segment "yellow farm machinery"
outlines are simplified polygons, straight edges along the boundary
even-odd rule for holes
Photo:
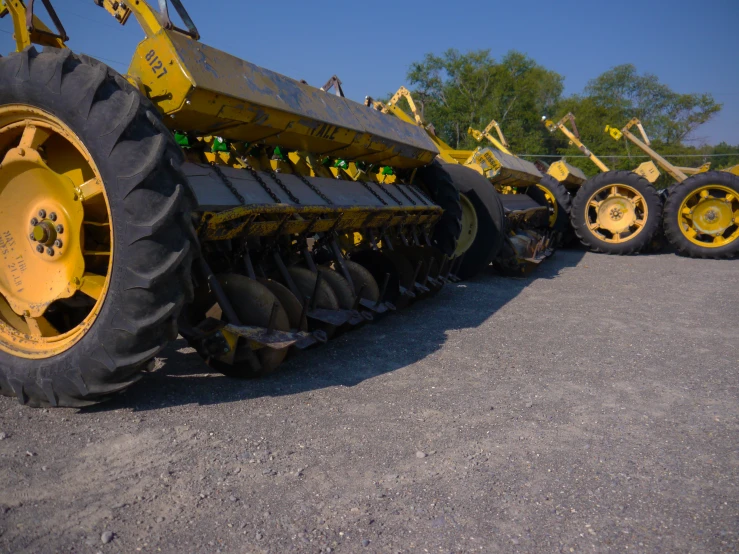
[[[272,373],[287,356],[435,292],[459,274],[473,275],[514,242],[503,240],[504,212],[488,182],[470,168],[439,163],[437,143],[418,125],[343,98],[320,89],[267,70],[201,43],[197,29],[180,0],[160,1],[158,10],[143,2],[94,1],[123,25],[135,17],[145,33],[125,76],[92,58],[71,52],[59,17],[48,0],[42,1],[57,29],[48,28],[34,13],[32,1],[0,0],[0,15],[12,18],[17,51],[0,59],[0,391],[33,406],[81,406],[100,401],[134,383],[168,341],[181,334],[213,368],[238,378]],[[513,259],[540,256],[546,238],[526,235],[526,247],[509,253]],[[459,189],[488,212],[487,219],[463,217],[471,206],[460,203]],[[535,217],[538,205],[514,213],[511,219]],[[167,5],[175,6],[182,28],[171,21]],[[488,189],[468,183],[480,177]]]
[[[536,187],[542,177],[535,166],[510,154],[506,149],[479,148],[473,151],[454,149],[437,135],[432,124],[424,120],[409,90],[402,86],[386,104],[367,98],[367,105],[424,129],[439,151],[439,165],[452,176],[459,190],[462,208],[462,232],[457,253],[463,256],[458,275],[468,277],[490,263],[505,272],[518,273],[529,271],[550,254],[558,239],[558,232],[550,224],[550,210],[544,192]],[[525,195],[505,194],[516,188],[534,189],[537,194]],[[398,105],[402,99],[406,101],[411,113],[407,113]]]
[[[705,164],[697,168],[675,167],[651,147],[649,139],[641,122],[634,117],[622,130],[607,125],[605,130],[617,141],[624,136],[644,152],[669,175],[674,179],[675,184],[667,188],[663,214],[663,227],[666,238],[681,254],[701,258],[727,258],[739,255],[739,165],[719,171],[709,171],[711,164]],[[634,127],[638,129],[641,139],[630,131]]]
[[[544,122],[550,132],[561,131],[568,139],[575,146],[597,166],[601,173],[583,183],[579,175],[571,177],[571,171],[562,164],[552,164],[551,173],[562,183],[572,182],[567,188],[573,196],[570,218],[573,229],[580,241],[592,251],[613,254],[632,254],[643,250],[649,246],[660,226],[662,204],[659,194],[653,185],[660,173],[653,162],[645,162],[633,171],[613,171],[581,142],[573,114],[569,113],[556,123],[544,117]]]
[[[479,158],[486,158],[496,174],[491,180],[502,194],[516,193],[520,189],[540,203],[549,206],[549,227],[559,234],[563,242],[567,240],[570,230],[569,216],[571,207],[571,195],[567,187],[576,187],[586,180],[581,170],[561,160],[547,168],[520,159],[513,154],[499,124],[493,119],[482,132],[469,127],[468,133],[480,143],[486,138],[496,149],[478,148],[474,155]],[[524,166],[526,173],[514,172],[510,156],[516,157],[518,166]],[[496,130],[497,138],[491,134],[492,129]],[[516,175],[523,178],[515,179]]]

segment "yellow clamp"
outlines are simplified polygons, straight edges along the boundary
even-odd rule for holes
[[[623,133],[618,129],[614,127],[607,125],[605,128],[605,132],[609,134],[613,139],[617,141],[621,139],[623,135]]]

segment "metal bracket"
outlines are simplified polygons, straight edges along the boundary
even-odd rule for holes
[[[69,39],[61,22],[50,1],[51,0],[41,0],[57,30],[57,35],[41,29],[35,28],[34,23],[34,16],[33,12],[34,8],[34,0],[28,0],[28,3],[26,13],[26,25],[29,33],[36,33],[60,39],[64,42],[68,41]]]
[[[333,87],[336,95],[342,97],[346,97],[342,88],[342,83],[336,74],[334,75],[319,89],[325,92],[329,92]]]
[[[168,5],[168,0],[158,0],[161,23],[165,29],[173,30],[189,36],[195,40],[199,40],[200,36],[197,29],[184,6],[180,0],[170,0],[179,16],[185,24],[187,28],[187,30],[182,29],[174,25],[170,19]]]

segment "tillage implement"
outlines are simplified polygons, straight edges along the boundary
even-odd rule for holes
[[[0,59],[0,391],[32,406],[82,406],[100,401],[134,383],[168,341],[182,335],[213,368],[238,378],[272,373],[287,356],[437,291],[461,272],[470,274],[487,264],[502,246],[503,208],[459,239],[467,204],[460,205],[459,189],[467,191],[468,168],[453,168],[436,160],[439,146],[419,126],[254,65],[199,42],[199,33],[179,0],[171,0],[182,26],[172,23],[165,0],[155,10],[143,1],[94,0],[123,25],[133,16],[146,33],[125,76],[95,59],[69,51],[63,25],[48,0],[42,0],[56,29],[50,29],[34,14],[32,1],[0,0],[0,15],[12,17],[17,51]],[[490,186],[469,200],[490,207],[496,198]]]
[[[469,127],[468,133],[480,143],[486,138],[495,148],[478,148],[473,156],[478,159],[486,160],[493,170],[491,180],[502,194],[523,192],[537,201],[549,207],[549,227],[558,233],[560,243],[568,243],[572,236],[569,220],[571,205],[570,188],[575,188],[586,180],[582,171],[563,160],[558,161],[548,167],[538,161],[533,163],[521,159],[512,152],[499,124],[493,119],[482,132]],[[493,128],[497,131],[497,138],[490,133]],[[511,157],[516,158],[515,162]]]
[[[438,149],[441,166],[454,177],[454,181],[459,190],[462,208],[462,230],[456,255],[462,255],[458,276],[467,278],[491,263],[503,272],[517,274],[529,272],[552,253],[560,237],[557,227],[551,224],[551,207],[543,191],[536,186],[542,182],[542,175],[533,164],[511,155],[506,149],[479,148],[473,151],[454,149],[438,136],[432,124],[426,121],[415,103],[410,91],[402,86],[386,104],[367,97],[366,104],[384,113],[392,114],[403,121],[414,124],[423,129]],[[509,193],[518,187],[532,192],[528,195]],[[410,114],[400,107],[401,99],[406,101]]]

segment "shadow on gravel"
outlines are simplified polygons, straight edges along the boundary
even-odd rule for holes
[[[421,301],[407,308],[331,340],[328,344],[299,353],[296,357],[288,359],[273,376],[261,379],[245,380],[231,379],[215,372],[180,338],[159,354],[163,364],[154,372],[145,374],[141,380],[127,391],[102,404],[81,411],[88,413],[130,408],[140,412],[193,403],[203,405],[226,403],[262,397],[289,395],[330,387],[342,386],[351,387],[371,378],[393,371],[422,359],[443,346],[449,330],[477,327],[537,279],[556,279],[564,269],[576,266],[585,254],[582,249],[558,251],[527,277],[503,277],[492,270],[472,280],[446,286],[435,296]],[[463,295],[457,287],[467,289]]]

